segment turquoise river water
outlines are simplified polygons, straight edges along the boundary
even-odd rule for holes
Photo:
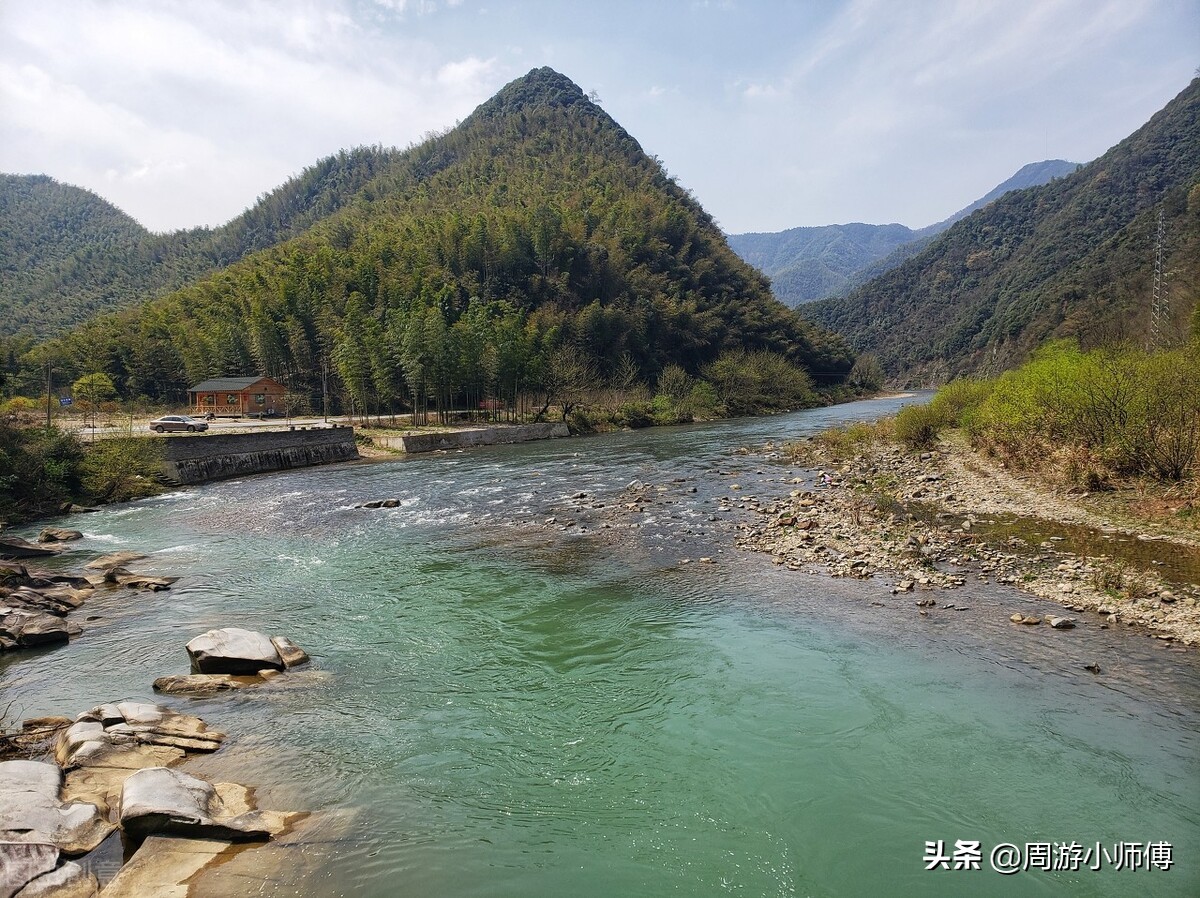
[[[131,548],[151,555],[134,569],[180,576],[172,591],[156,594],[104,593],[75,613],[86,632],[67,647],[0,661],[0,694],[13,715],[70,714],[119,697],[153,700],[152,679],[187,670],[186,639],[214,626],[243,626],[289,636],[311,653],[314,664],[260,690],[200,700],[169,700],[230,734],[228,745],[195,769],[258,786],[264,806],[312,811],[285,871],[268,871],[246,894],[333,896],[703,896],[1200,895],[1200,665],[1157,641],[1104,629],[1086,614],[1073,632],[1008,626],[1008,612],[1036,605],[1015,591],[976,583],[952,594],[968,611],[917,615],[912,595],[893,597],[886,579],[852,583],[785,569],[733,548],[734,529],[750,512],[720,512],[718,497],[785,493],[797,470],[733,451],[892,411],[899,400],[880,400],[782,416],[313,469],[216,484],[71,519],[88,537],[54,563],[73,570],[98,553]],[[926,871],[927,843],[941,840],[952,860],[956,840],[980,842],[981,869]],[[1117,843],[1170,843],[1171,869],[1118,869]],[[1074,842],[1091,854],[1078,870],[1039,870],[1038,845]],[[1032,868],[1004,876],[990,868],[998,844],[1034,845]],[[639,479],[657,501],[629,510],[627,486]],[[400,498],[399,509],[355,509],[357,502]]]

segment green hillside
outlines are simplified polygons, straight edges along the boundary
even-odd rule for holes
[[[751,233],[730,235],[729,244],[738,255],[768,276],[776,296],[787,305],[794,306],[843,292],[854,274],[917,238],[918,233],[901,224],[878,225],[854,223],[816,227],[800,227],[774,233]]]
[[[261,198],[249,209],[222,227],[153,235],[124,213],[90,191],[57,182],[47,176],[0,175],[0,337],[22,334],[43,338],[74,326],[98,313],[132,305],[177,288],[246,256],[297,234],[341,208],[398,154],[376,148],[361,148],[326,158]]]
[[[0,175],[0,335],[28,332],[41,335],[74,323],[113,305],[113,297],[141,288],[141,282],[149,269],[141,249],[150,236],[136,221],[90,192],[40,176]],[[130,284],[130,271],[136,272],[136,286]]]
[[[854,349],[875,353],[890,374],[918,382],[960,373],[997,371],[1022,361],[1030,351],[1053,337],[1076,338],[1085,347],[1121,340],[1144,341],[1149,321],[1157,216],[1161,209],[1165,222],[1164,285],[1175,313],[1174,332],[1180,336],[1197,301],[1200,263],[1200,79],[1196,80],[1139,130],[1093,162],[1047,185],[1009,193],[953,226],[912,259],[846,296],[803,306],[804,315],[847,336]]]
[[[774,299],[764,278],[732,253],[710,216],[630,136],[571,81],[550,69],[538,69],[510,84],[451,132],[394,157],[342,209],[301,234],[140,308],[100,318],[69,334],[57,347],[64,364],[109,372],[121,393],[177,402],[188,384],[217,374],[260,373],[279,377],[301,396],[320,396],[323,369],[333,372],[344,402],[363,408],[391,407],[404,396],[502,394],[564,376],[565,361],[611,379],[626,373],[649,380],[673,363],[694,374],[724,351],[765,350],[781,354],[820,378],[837,380],[852,361],[842,342],[801,319]]]

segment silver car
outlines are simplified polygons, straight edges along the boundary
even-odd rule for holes
[[[167,415],[151,421],[149,425],[151,430],[160,433],[171,431],[181,431],[192,432],[205,431],[209,428],[207,422],[184,415]]]

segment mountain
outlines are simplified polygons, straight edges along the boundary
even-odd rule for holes
[[[0,175],[0,333],[12,334],[22,330],[42,333],[76,322],[107,305],[109,297],[129,289],[128,271],[132,268],[144,273],[149,268],[140,263],[141,246],[151,235],[134,220],[99,197],[83,189],[57,183],[48,177]],[[82,269],[90,272],[84,279],[77,275]]]
[[[959,221],[1011,191],[1044,185],[1057,178],[1063,177],[1074,172],[1080,168],[1080,164],[1061,160],[1048,160],[1040,162],[1026,164],[1013,175],[974,202],[942,221],[917,230],[914,235],[918,238],[935,236]]]
[[[814,227],[799,227],[775,233],[752,233],[729,235],[729,245],[739,256],[769,277],[776,296],[787,305],[795,306],[840,293],[854,274],[916,238],[918,233],[901,224],[878,225],[855,223]]]
[[[301,232],[143,306],[91,321],[65,337],[58,346],[64,359],[83,358],[110,374],[123,394],[178,399],[187,385],[210,376],[258,373],[281,379],[300,395],[320,396],[323,369],[337,375],[345,404],[379,408],[403,396],[460,390],[477,394],[505,385],[508,396],[525,386],[562,379],[568,368],[581,366],[601,376],[651,379],[673,362],[694,374],[724,351],[766,350],[784,355],[820,378],[836,380],[846,373],[852,359],[839,339],[807,323],[774,299],[764,277],[733,254],[710,216],[606,113],[560,73],[543,67],[509,84],[453,130],[391,158],[335,211]]]
[[[265,195],[241,215],[217,229],[202,228],[159,235],[150,233],[133,219],[90,191],[59,183],[43,175],[0,175],[0,337],[23,333],[36,337],[48,337],[101,312],[135,304],[179,287],[257,251],[295,235],[341,208],[398,154],[378,148],[360,148],[323,159],[277,189]]]
[[[1059,159],[1026,165],[983,197],[941,222],[916,230],[898,224],[876,225],[858,223],[817,227],[801,227],[774,233],[753,233],[730,235],[728,241],[735,252],[770,278],[777,297],[787,305],[794,306],[845,293],[851,288],[895,267],[925,247],[934,236],[1009,191],[1042,184],[1073,171],[1079,166]]]
[[[919,382],[961,373],[994,371],[1015,363],[1049,338],[1070,337],[1089,347],[1123,339],[1143,339],[1149,322],[1158,212],[1164,220],[1164,286],[1181,321],[1196,304],[1200,256],[1200,79],[1195,80],[1145,125],[1095,161],[1043,186],[1008,193],[950,227],[913,258],[845,296],[804,306],[804,315],[847,336],[854,348],[876,354],[890,374]]]

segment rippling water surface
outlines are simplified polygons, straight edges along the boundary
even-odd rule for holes
[[[737,516],[717,512],[732,482],[766,497],[796,472],[731,452],[889,410],[893,400],[767,418],[286,473],[208,486],[79,518],[88,538],[56,563],[74,568],[96,553],[128,548],[152,553],[135,567],[182,577],[170,593],[105,593],[76,613],[87,632],[68,647],[0,664],[2,691],[20,715],[77,712],[114,697],[150,698],[153,678],[186,670],[183,642],[211,626],[238,625],[288,635],[311,652],[315,663],[256,693],[176,701],[232,735],[228,746],[207,762],[213,772],[260,785],[265,805],[314,810],[303,877],[277,891],[318,896],[911,895],[1200,895],[1200,678],[1194,661],[1147,640],[1085,626],[1072,632],[1013,632],[1004,609],[1028,600],[995,587],[973,586],[954,596],[971,611],[917,618],[909,597],[892,598],[885,582],[845,583],[779,569],[731,548]],[[1173,870],[992,873],[987,868],[992,845],[1074,841],[1086,845],[1165,840],[1175,848]],[[924,871],[925,841],[982,841],[983,871]],[[637,479],[658,499],[640,512],[624,509],[625,487]],[[397,509],[355,510],[358,501],[400,498]],[[1106,670],[1099,678],[1081,670],[1092,659]]]

